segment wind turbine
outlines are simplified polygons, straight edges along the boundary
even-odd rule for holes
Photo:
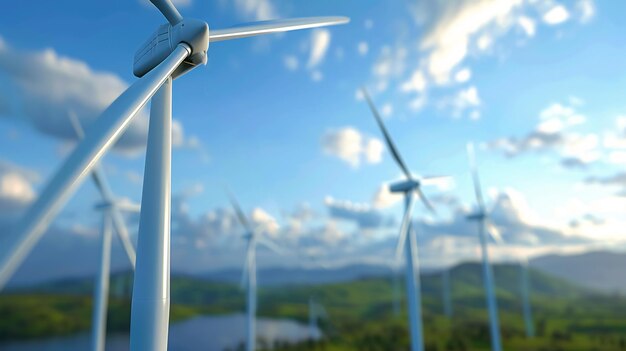
[[[257,299],[256,262],[256,247],[258,243],[279,254],[283,252],[272,242],[261,236],[255,228],[250,224],[234,196],[229,194],[230,200],[240,223],[244,227],[245,231],[244,237],[247,241],[246,255],[242,273],[242,286],[246,286],[247,306],[247,322],[246,326],[247,330],[246,347],[246,351],[252,351],[256,350],[256,321]]]
[[[400,269],[397,258],[394,263],[393,261],[390,266],[391,272],[392,296],[392,301],[393,313],[394,317],[398,317],[400,314],[400,290],[399,271]]]
[[[113,225],[124,247],[133,269],[135,265],[135,251],[129,237],[128,230],[122,217],[120,211],[125,210],[140,212],[140,206],[126,203],[115,200],[107,181],[102,170],[99,166],[95,166],[91,174],[93,180],[100,192],[103,199],[101,203],[96,205],[96,210],[101,211],[103,215],[99,271],[96,280],[96,287],[94,290],[92,322],[92,339],[91,350],[96,351],[104,351],[106,335],[106,327],[110,274],[111,234]],[[70,122],[78,138],[81,139],[85,136],[79,121],[75,114],[70,113]]]
[[[499,234],[488,220],[488,216],[482,194],[477,168],[473,144],[469,143],[467,146],[468,157],[470,165],[478,208],[476,212],[468,216],[467,220],[476,221],[478,226],[478,233],[481,246],[482,258],[483,277],[490,324],[491,345],[493,351],[502,351],[501,343],[497,302],[494,290],[494,284],[493,271],[489,260],[487,232],[496,242],[502,241]]]
[[[4,285],[43,234],[45,229],[84,178],[124,132],[133,118],[148,101],[152,98],[137,249],[136,269],[132,299],[130,347],[132,351],[165,350],[167,346],[170,298],[169,288],[170,248],[171,147],[172,127],[171,113],[172,103],[172,80],[207,62],[208,43],[272,33],[346,23],[349,18],[341,17],[327,17],[263,22],[243,27],[211,31],[205,21],[183,18],[170,0],[150,0],[170,23],[159,26],[135,55],[133,73],[139,78],[104,111],[43,190],[38,198],[18,223],[11,237],[13,241],[9,244],[0,261],[0,288]]]
[[[315,340],[321,338],[321,332],[319,326],[318,321],[322,318],[328,319],[328,315],[324,307],[315,300],[313,296],[309,296],[309,334],[311,339]]]
[[[532,308],[530,302],[530,287],[529,272],[528,261],[525,257],[520,260],[520,270],[521,288],[522,304],[524,321],[526,334],[527,338],[534,338],[535,334],[533,319],[532,314]]]
[[[451,318],[453,313],[453,310],[451,294],[451,284],[450,279],[451,279],[450,275],[452,267],[444,267],[441,273],[442,277],[442,293],[443,305],[444,313],[446,317]]]
[[[414,204],[414,194],[417,194],[427,209],[434,213],[434,209],[421,190],[421,185],[428,185],[440,181],[444,177],[419,178],[412,175],[405,164],[390,136],[367,90],[363,87],[362,92],[377,123],[385,139],[387,146],[395,161],[407,179],[394,183],[389,186],[391,192],[404,194],[405,209],[400,230],[398,242],[396,249],[396,257],[400,257],[402,250],[405,249],[406,263],[406,291],[408,304],[411,342],[411,351],[424,351],[421,309],[421,298],[416,240],[414,232],[411,227],[411,216]]]
[[[452,297],[451,292],[451,271],[454,266],[444,266],[441,272],[442,303],[444,315],[449,318],[451,318],[453,313]],[[445,257],[449,256],[449,251],[448,242],[445,240],[443,240],[441,246],[441,254]]]

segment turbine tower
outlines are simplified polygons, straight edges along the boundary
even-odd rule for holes
[[[452,267],[444,267],[441,273],[442,285],[442,295],[444,315],[449,318],[451,318],[453,314],[453,308],[452,303],[450,275]]]
[[[453,310],[451,288],[451,273],[453,266],[444,266],[441,272],[442,303],[444,315],[449,318],[451,318],[453,314]],[[450,253],[448,241],[443,240],[441,246],[441,253],[443,257],[449,257]]]
[[[264,22],[243,27],[211,31],[205,21],[183,18],[170,0],[150,0],[169,22],[160,26],[137,51],[132,72],[139,78],[108,107],[96,121],[43,190],[38,198],[18,223],[0,263],[0,288],[7,281],[41,237],[49,223],[94,166],[119,138],[142,107],[152,98],[147,146],[137,250],[136,268],[132,300],[130,347],[131,351],[166,350],[169,324],[170,291],[169,287],[170,265],[170,206],[172,126],[172,80],[207,62],[208,43],[272,33],[346,23],[349,19],[342,17],[327,17]]]
[[[321,331],[319,327],[319,320],[323,318],[328,320],[328,315],[324,307],[319,303],[315,300],[313,296],[309,296],[309,303],[309,337],[314,340],[316,340],[322,337]]]
[[[427,209],[434,213],[434,209],[421,190],[421,185],[429,185],[439,181],[445,177],[419,178],[412,175],[401,157],[386,128],[367,90],[363,87],[362,92],[377,123],[385,139],[387,146],[395,161],[407,179],[390,185],[390,192],[404,194],[405,208],[396,249],[396,257],[399,258],[404,249],[406,260],[406,290],[409,313],[409,320],[412,351],[424,351],[421,308],[421,298],[417,249],[415,234],[411,227],[411,216],[414,205],[414,194],[417,194]]]
[[[246,217],[234,196],[229,194],[230,199],[240,224],[244,227],[245,231],[244,237],[247,241],[246,255],[242,273],[242,286],[245,286],[247,299],[246,346],[246,351],[252,351],[256,350],[256,321],[257,299],[256,262],[256,248],[257,244],[261,244],[275,252],[281,254],[282,252],[275,244],[262,236],[258,232],[250,223]]]
[[[139,212],[139,206],[117,201],[114,197],[106,179],[100,167],[96,166],[91,174],[93,180],[100,192],[103,199],[101,203],[97,204],[95,209],[103,214],[99,272],[96,279],[96,287],[94,290],[92,324],[92,336],[91,351],[104,351],[105,347],[107,313],[110,277],[111,234],[114,225],[133,268],[135,263],[135,251],[128,234],[128,230],[122,217],[120,211],[125,210]],[[78,138],[81,139],[85,136],[79,121],[75,114],[70,113],[70,122]]]
[[[524,321],[526,334],[527,338],[534,338],[535,334],[533,319],[532,314],[532,308],[530,302],[530,284],[529,273],[528,260],[524,258],[520,260],[520,270],[521,288],[522,304]]]
[[[499,234],[488,220],[488,216],[482,194],[475,157],[473,144],[467,144],[468,157],[470,165],[476,198],[478,206],[477,211],[467,217],[468,220],[477,222],[479,239],[481,245],[482,259],[483,277],[487,303],[490,327],[491,345],[493,351],[502,351],[501,342],[497,302],[494,289],[495,289],[492,267],[490,263],[488,249],[487,234],[497,242],[501,241]]]

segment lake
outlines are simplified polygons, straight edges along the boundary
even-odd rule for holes
[[[188,351],[201,349],[208,351],[222,351],[227,348],[234,348],[245,339],[245,313],[219,316],[202,316],[175,323],[170,326],[168,350],[173,351]],[[73,336],[61,337],[32,341],[24,341],[4,343],[0,343],[0,351],[81,351],[88,350],[90,346],[90,336],[88,332]],[[282,319],[257,318],[257,333],[259,340],[264,340],[271,344],[276,341],[284,341],[295,342],[310,338],[311,331],[308,326],[291,320]],[[129,336],[125,334],[108,335],[106,349],[108,351],[129,351]],[[313,337],[317,338],[320,334],[320,330],[314,330]]]

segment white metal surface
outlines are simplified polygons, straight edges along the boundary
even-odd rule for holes
[[[236,39],[260,35],[305,29],[334,25],[344,24],[349,22],[349,18],[345,17],[311,17],[307,18],[299,18],[256,22],[246,26],[241,26],[230,28],[214,30],[210,31],[209,41],[213,42]]]
[[[152,99],[142,198],[142,205],[139,228],[136,269],[132,297],[130,347],[130,351],[167,351],[170,299],[170,231],[171,209],[171,187],[172,97],[172,79],[168,77]]]
[[[406,266],[406,296],[409,312],[409,325],[411,341],[411,351],[423,351],[424,347],[423,340],[423,334],[421,308],[421,292],[418,261],[417,256],[417,248],[415,234],[409,225],[406,229],[408,232],[405,237],[408,242],[405,244]],[[407,193],[405,200],[405,211],[408,211],[409,207],[411,193]]]
[[[525,326],[526,336],[529,338],[534,338],[535,334],[533,319],[532,314],[532,309],[530,301],[530,288],[529,271],[527,262],[525,261],[520,263],[521,287],[522,287],[521,291],[523,308],[523,314]]]
[[[246,331],[247,335],[246,346],[246,351],[252,351],[256,350],[256,317],[257,303],[256,258],[256,241],[254,235],[249,239],[251,248],[248,253],[249,257],[248,261],[248,270],[247,275],[248,279],[247,286],[247,318]]]
[[[120,211],[120,206],[117,205],[115,198],[103,171],[99,165],[94,165],[91,176],[104,202],[110,205],[109,214],[116,232],[122,244],[133,269],[134,269],[136,256],[135,250],[130,240],[130,236]],[[84,131],[76,115],[72,113],[69,115],[71,124],[78,138],[83,140],[84,136]]]
[[[497,302],[494,289],[495,285],[493,277],[493,271],[489,260],[489,256],[487,244],[486,230],[483,219],[482,221],[478,221],[479,231],[479,236],[481,247],[484,286],[486,294],[486,301],[488,309],[489,320],[491,341],[492,351],[502,351],[500,332],[498,311]]]
[[[97,277],[96,284],[94,291],[92,323],[92,330],[91,351],[104,351],[105,347],[108,300],[109,286],[109,277],[111,249],[111,219],[109,215],[109,210],[103,211],[103,219],[100,258],[100,265]]]
[[[442,272],[442,290],[443,306],[444,314],[449,318],[451,318],[453,313],[453,309],[451,295],[451,288],[450,275],[451,267],[445,267]]]

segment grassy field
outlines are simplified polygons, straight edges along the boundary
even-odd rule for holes
[[[495,269],[504,349],[509,350],[585,350],[626,350],[626,298],[606,295],[584,289],[537,271],[531,271],[532,303],[537,336],[530,341],[525,337],[519,295],[519,267],[499,264]],[[391,277],[385,278],[364,278],[354,282],[309,286],[286,286],[261,288],[259,292],[259,315],[270,317],[287,317],[305,322],[308,317],[308,299],[312,295],[327,309],[330,319],[321,322],[326,338],[318,342],[309,341],[294,345],[274,345],[277,350],[407,350],[409,341],[406,327],[407,315],[403,313],[397,316],[393,314]],[[0,340],[34,338],[75,333],[89,328],[91,315],[90,280],[60,282],[24,291],[14,291],[0,296]],[[480,268],[476,263],[456,266],[452,273],[452,287],[454,315],[450,320],[442,314],[440,275],[422,275],[424,327],[426,350],[489,350],[489,336]],[[174,277],[172,283],[172,320],[179,320],[200,314],[221,314],[244,310],[243,293],[236,286],[204,281],[189,277]],[[112,294],[109,315],[109,331],[126,331],[129,326],[130,304],[127,293],[123,293],[130,279],[129,275],[116,275],[112,280]]]

